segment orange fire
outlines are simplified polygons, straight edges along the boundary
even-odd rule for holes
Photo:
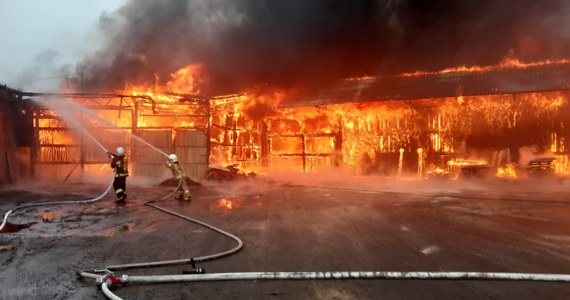
[[[527,62],[529,63],[521,62],[518,58],[512,57],[506,57],[498,65],[486,66],[463,66],[447,68],[439,71],[429,72],[418,71],[411,73],[405,73],[400,75],[405,76],[415,76],[428,75],[461,72],[471,73],[472,72],[482,72],[500,69],[519,68],[525,68],[548,65],[566,63],[570,63],[570,60],[565,59],[553,61],[549,60],[537,62]]]
[[[517,169],[516,164],[512,163],[508,163],[502,167],[498,167],[497,170],[497,174],[495,174],[499,177],[508,178],[516,178],[518,177],[518,173]]]
[[[483,132],[502,136],[522,126],[530,127],[535,120],[548,119],[568,105],[567,95],[561,92],[527,93],[514,95],[460,96],[451,98],[423,99],[406,102],[392,101],[284,108],[279,105],[288,95],[287,91],[266,86],[258,86],[239,94],[214,97],[209,100],[208,111],[193,102],[193,96],[200,97],[201,88],[209,79],[202,64],[193,64],[175,72],[166,84],[128,85],[120,93],[141,96],[138,115],[121,110],[98,110],[97,114],[123,128],[208,128],[210,146],[208,159],[210,163],[224,165],[238,163],[243,170],[252,170],[262,165],[294,166],[295,170],[314,171],[334,166],[346,167],[358,173],[379,172],[387,168],[385,160],[392,160],[399,175],[407,164],[417,164],[413,171],[421,173],[431,154],[451,156],[452,160],[434,162],[439,165],[432,172],[445,171],[467,165],[485,165],[485,160],[468,160],[464,145],[465,137]],[[416,72],[401,75],[412,76],[458,72],[482,72],[500,68],[522,68],[559,63],[570,63],[566,60],[526,63],[510,58],[495,66],[450,68],[435,72]],[[45,130],[40,132],[40,144],[73,143],[73,138],[58,132]],[[550,141],[551,151],[560,155],[568,150],[565,138],[554,130],[544,138]],[[515,167],[508,164],[498,169],[498,176],[516,177]],[[37,126],[48,128],[58,121],[47,118],[41,120]],[[115,99],[108,104],[120,107],[132,105],[120,99]],[[347,80],[373,80],[375,77],[347,78]],[[568,172],[567,164],[559,168]],[[149,96],[153,101],[145,100],[142,96]],[[210,116],[203,118],[194,117],[197,115]],[[95,128],[100,124],[90,124]]]
[[[298,166],[302,160],[310,165],[305,171],[332,164],[341,159],[343,165],[364,173],[367,164],[378,165],[383,154],[396,153],[401,149],[412,154],[418,147],[424,148],[427,153],[444,153],[461,155],[458,138],[473,134],[474,128],[483,127],[498,133],[514,128],[526,119],[546,117],[568,103],[563,93],[531,93],[515,95],[463,96],[451,98],[415,100],[413,105],[395,100],[378,103],[339,104],[315,107],[279,108],[279,103],[287,96],[285,91],[263,87],[258,87],[242,94],[216,97],[211,100],[211,122],[216,128],[212,127],[210,139],[214,146],[210,159],[220,164],[240,163],[242,167],[249,168],[258,164],[263,155],[270,155],[272,162],[292,162]],[[132,89],[133,93],[139,93],[172,103],[179,99],[157,93],[167,90],[175,93],[200,91],[195,85],[206,77],[201,66],[191,66],[176,73],[164,89],[153,87],[154,92],[140,92],[141,89]],[[523,68],[567,61],[523,63],[515,59],[508,59],[497,66],[487,67],[461,67],[443,70],[436,73],[485,71],[498,68]],[[424,113],[412,105],[431,107],[423,124],[416,121]],[[270,142],[266,154],[262,153],[261,141],[264,129]],[[427,129],[429,133],[427,141],[421,142],[421,133]],[[565,147],[564,142],[553,135],[558,148]],[[430,74],[419,72],[406,76]],[[361,80],[364,78],[351,78],[347,80]],[[148,124],[148,120],[143,120],[141,125]],[[456,160],[455,165],[462,164]],[[244,161],[251,162],[248,166]]]

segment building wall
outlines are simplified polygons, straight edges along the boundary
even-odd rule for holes
[[[27,158],[19,155],[19,148],[17,142],[17,133],[24,134],[16,129],[18,117],[17,117],[13,100],[9,94],[4,94],[0,90],[0,171],[0,187],[14,182],[21,178],[25,177],[25,174],[29,174],[29,164],[27,166],[28,169],[25,169],[26,166],[24,162]],[[26,152],[24,148],[21,152]]]

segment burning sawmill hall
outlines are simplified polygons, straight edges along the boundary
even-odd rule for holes
[[[155,178],[164,176],[162,154],[131,137],[138,136],[166,153],[177,153],[189,177],[200,180],[214,173],[211,168],[237,168],[242,173],[262,172],[266,169],[316,173],[338,169],[356,175],[378,175],[392,177],[416,177],[423,179],[444,174],[454,178],[465,176],[487,177],[493,175],[512,178],[527,173],[530,160],[541,157],[554,158],[548,167],[561,176],[568,174],[568,127],[565,123],[570,115],[568,103],[570,71],[570,63],[565,61],[524,64],[517,61],[508,61],[498,66],[449,69],[437,72],[405,74],[399,76],[350,78],[337,82],[310,95],[289,97],[286,92],[265,87],[242,94],[207,97],[200,94],[194,83],[199,80],[200,65],[192,65],[177,72],[165,86],[126,86],[121,93],[33,93],[2,87],[6,130],[14,134],[13,144],[3,146],[5,153],[17,162],[5,166],[4,181],[13,181],[21,177],[67,179],[81,178],[87,174],[97,174],[107,162],[84,133],[77,134],[58,114],[57,109],[65,109],[91,134],[112,149],[122,144],[128,149],[134,175]]]

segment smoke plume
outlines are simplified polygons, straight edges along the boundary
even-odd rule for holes
[[[109,38],[103,50],[78,65],[77,76],[84,90],[105,90],[122,87],[125,82],[139,83],[168,80],[170,74],[182,67],[195,63],[204,63],[211,81],[200,90],[210,95],[238,92],[257,84],[267,84],[283,88],[321,85],[336,79],[359,76],[393,74],[420,70],[433,71],[460,65],[489,65],[497,63],[510,52],[523,61],[567,58],[570,34],[569,7],[563,0],[519,0],[482,0],[474,1],[452,0],[251,0],[131,0],[113,14],[101,16],[98,28]]]

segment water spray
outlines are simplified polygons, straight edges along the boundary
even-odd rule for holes
[[[61,112],[66,112],[66,110],[62,105],[58,105],[57,101],[49,101],[49,99],[40,98],[31,100],[41,105],[49,108],[56,113],[63,119],[67,122],[73,125],[77,129],[81,130],[85,134],[93,141],[106,153],[108,151],[89,131],[82,127],[80,123],[74,118],[69,115],[65,114]]]
[[[115,175],[113,179],[105,191],[100,195],[96,197],[89,199],[85,200],[69,201],[45,202],[34,203],[22,205],[10,210],[4,215],[2,223],[0,225],[0,233],[6,224],[9,216],[14,212],[21,209],[39,206],[57,205],[74,204],[85,204],[95,202],[101,199],[109,192],[112,187]],[[90,138],[99,147],[105,152],[109,152],[95,137],[84,128],[83,128],[79,122],[72,117],[68,115],[61,113],[60,106],[56,105],[56,102],[46,101],[41,98],[37,99],[31,99],[41,105],[48,107],[54,111],[54,112],[58,112],[58,115],[67,122],[76,128],[80,130]]]
[[[163,156],[168,157],[168,154],[164,152],[148,142],[123,128],[117,126],[108,120],[99,116],[95,113],[88,109],[78,104],[65,100],[61,98],[56,99],[61,101],[58,102],[59,106],[55,104],[57,101],[50,102],[46,101],[41,103],[44,104],[48,107],[51,108],[55,107],[65,109],[71,111],[79,111],[97,121],[106,125],[120,130],[124,133],[129,135],[137,141],[145,145],[162,154]],[[62,117],[67,120],[63,115]],[[78,121],[74,120],[76,123]]]

